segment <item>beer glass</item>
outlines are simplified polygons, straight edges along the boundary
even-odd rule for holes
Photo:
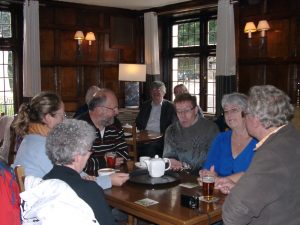
[[[105,154],[106,161],[108,169],[109,168],[115,168],[116,160],[116,153],[112,152],[109,152]]]
[[[207,200],[211,200],[213,197],[214,188],[215,178],[213,175],[205,175],[202,177],[202,181],[203,197]]]

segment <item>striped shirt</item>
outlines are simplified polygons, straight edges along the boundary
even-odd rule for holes
[[[119,122],[115,120],[114,124],[106,127],[104,133],[103,137],[101,137],[101,132],[93,123],[88,112],[78,117],[79,120],[83,120],[87,122],[95,128],[96,138],[93,143],[93,147],[94,153],[92,153],[86,164],[84,171],[90,175],[98,175],[97,171],[101,168],[107,167],[106,162],[104,157],[105,153],[110,152],[115,152],[117,155],[117,157],[122,157],[126,159],[128,158],[128,146],[125,141],[124,136],[124,132]]]

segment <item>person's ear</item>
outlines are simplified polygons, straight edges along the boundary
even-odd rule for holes
[[[47,125],[49,125],[52,121],[53,117],[48,113],[47,114],[43,116],[43,118],[42,122]]]

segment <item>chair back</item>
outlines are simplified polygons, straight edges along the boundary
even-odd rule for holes
[[[20,192],[21,192],[25,191],[25,187],[24,184],[25,178],[24,167],[19,165],[18,165],[14,168],[15,176],[16,174],[17,183],[19,187]]]
[[[134,122],[131,127],[123,127],[125,133],[131,133],[133,137],[125,138],[126,142],[129,146],[130,147],[129,152],[129,156],[133,157],[135,162],[136,161],[137,161],[138,154],[137,151],[137,138],[136,125]]]

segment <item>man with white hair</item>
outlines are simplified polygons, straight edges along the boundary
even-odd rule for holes
[[[166,88],[164,83],[160,81],[153,81],[150,88],[151,99],[145,102],[141,105],[140,110],[136,119],[136,125],[139,130],[147,130],[156,132],[164,134],[167,128],[174,120],[176,116],[174,107],[172,102],[164,99],[163,98],[166,93]],[[163,148],[163,140],[155,143],[139,146],[139,155],[146,155],[152,157],[157,154],[162,156]]]

